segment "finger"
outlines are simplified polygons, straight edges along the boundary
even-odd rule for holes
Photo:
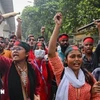
[[[100,81],[99,81],[95,83],[97,84],[95,85],[100,85]]]

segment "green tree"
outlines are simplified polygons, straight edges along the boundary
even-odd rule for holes
[[[40,6],[27,7],[23,10],[22,17],[23,22],[22,25],[24,37],[26,38],[28,34],[34,34],[36,38],[37,37],[40,35],[40,30],[42,26],[45,26],[46,27],[46,31],[44,35],[45,35],[45,36],[48,41],[48,37],[49,38],[51,33],[52,33],[54,23],[53,22],[53,17],[58,10],[58,4],[60,3],[56,2],[48,2],[45,4],[43,4]]]
[[[82,26],[91,22],[92,22],[93,19],[99,19],[100,15],[100,1],[98,0],[66,0],[34,0],[34,6],[32,7],[26,7],[23,11],[22,15],[23,25],[23,29],[24,37],[28,37],[26,36],[31,33],[35,35],[37,38],[40,34],[40,30],[42,26],[45,26],[46,28],[45,35],[46,39],[50,39],[49,38],[53,30],[54,24],[53,18],[55,14],[59,11],[61,11],[64,17],[63,24],[60,31],[61,33],[65,32],[69,34],[70,35],[74,35],[74,34],[78,28]]]

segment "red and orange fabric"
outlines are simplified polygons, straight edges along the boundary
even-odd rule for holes
[[[76,100],[78,97],[78,100],[99,100],[100,98],[100,94],[95,93],[97,94],[91,94],[90,90],[91,92],[91,85],[90,85],[87,83],[85,83],[85,85],[78,89],[74,87],[70,84],[69,85],[69,89],[68,100]],[[64,69],[64,67],[60,59],[56,53],[56,56],[52,58],[49,58],[50,63],[52,67],[53,71],[55,75],[58,86],[59,86],[59,84],[61,80],[61,76]]]

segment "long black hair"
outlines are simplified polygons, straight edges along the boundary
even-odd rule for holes
[[[94,80],[92,74],[89,72],[83,67],[81,67],[81,68],[84,73],[85,77],[85,81],[92,86],[93,86],[94,82]]]
[[[92,86],[93,86],[94,82],[94,80],[92,76],[85,68],[83,64],[82,64],[80,68],[81,68],[84,73],[85,77],[85,81]],[[70,46],[66,49],[65,54],[67,60],[67,57],[70,51],[74,50],[73,49],[72,47],[75,47],[73,46],[74,45]],[[80,52],[82,54],[80,50],[78,49]]]

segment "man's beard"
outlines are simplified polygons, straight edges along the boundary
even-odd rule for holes
[[[64,54],[68,46],[68,44],[66,45],[61,45],[61,50]]]

